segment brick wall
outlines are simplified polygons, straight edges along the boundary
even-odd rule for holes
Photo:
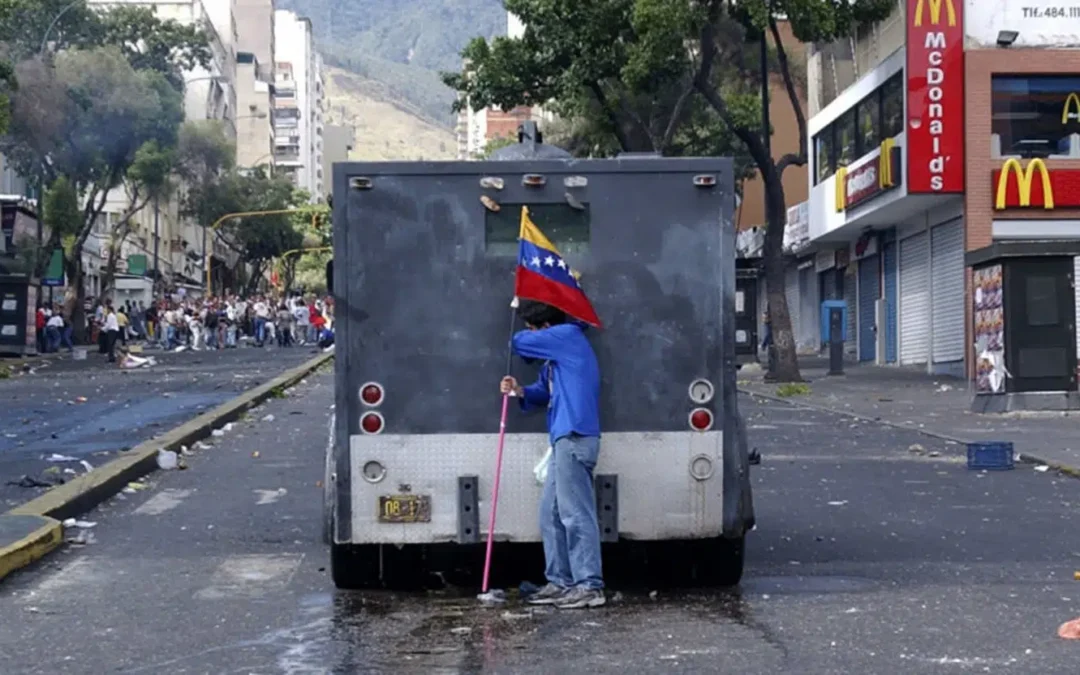
[[[966,248],[969,252],[992,244],[992,223],[994,219],[1080,219],[1080,209],[1033,209],[994,211],[994,198],[996,187],[992,181],[992,171],[1000,169],[1005,160],[991,157],[991,79],[993,75],[1042,75],[1060,73],[1080,73],[1080,50],[1015,49],[990,49],[966,51],[965,60],[966,193],[965,202]],[[1067,168],[1080,169],[1080,159],[1060,160],[1045,160],[1048,170]]]

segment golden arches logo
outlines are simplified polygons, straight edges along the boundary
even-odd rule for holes
[[[1031,190],[1035,171],[1040,171],[1044,201],[1043,205],[1045,209],[1054,209],[1053,192],[1048,169],[1042,159],[1031,159],[1026,168],[1022,168],[1020,162],[1014,158],[1010,158],[1003,165],[998,181],[996,193],[995,208],[1000,211],[1006,208],[1006,197],[1007,187],[1010,175],[1016,173],[1020,208],[1031,206]]]
[[[1080,97],[1077,93],[1073,92],[1066,98],[1062,112],[1061,121],[1063,125],[1067,124],[1070,118],[1076,120],[1080,121]],[[1070,114],[1070,109],[1075,107],[1076,112]]]
[[[835,207],[837,212],[843,212],[846,207],[846,187],[847,167],[840,167],[836,170],[835,179]]]
[[[945,3],[947,25],[954,28],[957,24],[956,11],[952,0],[917,0],[914,15],[914,19],[913,26],[918,27],[923,26],[924,9],[928,4],[930,17],[929,23],[933,25],[940,25],[942,4]]]
[[[891,138],[887,138],[881,142],[880,149],[878,179],[878,185],[880,189],[886,189],[894,186],[892,154],[892,150],[895,145],[895,140]]]

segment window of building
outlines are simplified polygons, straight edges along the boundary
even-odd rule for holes
[[[888,80],[881,89],[882,109],[882,140],[895,137],[904,131],[905,119],[904,96],[904,81],[901,72]]]
[[[834,174],[837,168],[847,166],[876,149],[884,139],[895,137],[904,130],[905,117],[903,91],[903,72],[895,75],[814,137],[814,170],[815,182],[819,183]]]
[[[1051,76],[1047,75],[1028,76],[996,76],[992,78],[992,148],[995,156],[1042,157],[1061,156],[1080,157],[1080,75]]]
[[[856,152],[856,123],[854,109],[845,113],[834,123],[836,127],[836,161],[837,167],[845,167],[851,164],[858,156]]]
[[[882,131],[881,124],[881,102],[880,97],[872,95],[858,104],[856,108],[857,132],[857,139],[856,156],[861,156],[873,150],[880,144]]]

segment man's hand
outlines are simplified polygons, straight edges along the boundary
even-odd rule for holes
[[[516,379],[510,376],[505,376],[500,383],[500,392],[505,395],[507,394],[518,397],[523,397],[524,393],[523,388],[517,383]]]

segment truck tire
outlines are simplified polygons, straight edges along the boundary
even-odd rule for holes
[[[745,536],[733,539],[721,536],[709,541],[699,564],[699,579],[711,585],[726,587],[736,586],[740,583],[744,568]]]
[[[356,590],[375,589],[381,587],[381,581],[379,577],[379,552],[378,545],[361,545],[331,544],[331,576],[336,588],[344,590]]]

